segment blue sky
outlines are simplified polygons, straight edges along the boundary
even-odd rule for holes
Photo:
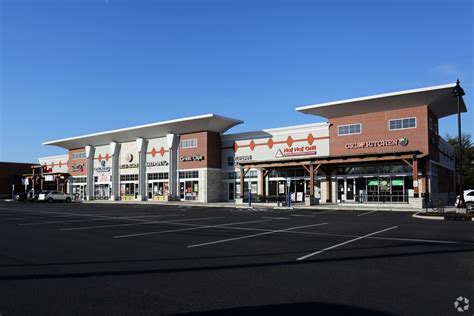
[[[473,134],[474,111],[473,42],[473,2],[469,0],[421,1],[249,1],[221,1],[59,0],[55,1],[0,0],[0,103],[0,161],[35,162],[37,157],[65,153],[62,149],[40,145],[43,141],[199,114],[215,113],[244,120],[246,124],[233,128],[235,132],[316,122],[324,119],[295,112],[297,106],[454,82],[458,77],[466,91],[465,101],[471,111],[463,116],[464,130]],[[456,131],[456,116],[441,120],[441,135]]]

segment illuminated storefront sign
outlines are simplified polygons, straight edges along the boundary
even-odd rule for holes
[[[397,139],[382,140],[363,142],[359,142],[349,143],[345,144],[345,148],[348,149],[353,149],[382,147],[399,146],[397,145],[403,146],[407,146],[408,144],[408,139],[405,137],[401,137],[403,138]]]

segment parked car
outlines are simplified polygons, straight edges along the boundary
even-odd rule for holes
[[[471,190],[464,190],[464,198],[466,205],[468,211],[473,211],[474,205],[474,190],[470,189]]]
[[[53,202],[57,201],[66,202],[71,202],[73,198],[69,195],[62,192],[54,191],[45,191],[40,193],[38,197],[38,201],[45,202]]]
[[[28,199],[28,194],[26,193],[22,193],[15,195],[15,201],[18,202],[26,202]]]
[[[20,193],[15,195],[15,201],[18,202],[36,202],[41,191],[37,190],[36,191],[30,190],[27,192]]]

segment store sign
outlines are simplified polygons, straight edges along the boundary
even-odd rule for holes
[[[52,175],[46,175],[45,177],[45,181],[54,181],[54,176]]]
[[[98,178],[98,182],[104,183],[105,182],[109,182],[110,180],[110,176],[99,176]]]
[[[125,169],[138,168],[139,166],[139,164],[137,163],[132,163],[130,164],[124,164],[120,165],[120,169]]]
[[[100,163],[100,167],[97,167],[93,169],[98,173],[104,173],[109,172],[111,171],[111,167],[107,166],[106,167],[106,162],[105,160],[101,160]]]
[[[200,161],[204,160],[204,156],[202,155],[194,155],[192,156],[181,156],[180,159],[183,162],[196,161]]]
[[[164,160],[160,161],[154,162],[147,162],[146,165],[148,167],[165,166],[168,166],[169,165],[168,161]]]
[[[384,147],[396,146],[400,145],[401,146],[407,146],[408,144],[408,139],[405,137],[401,137],[403,138],[397,139],[381,140],[365,142],[359,142],[349,143],[345,144],[345,148],[348,149],[375,148]]]
[[[125,156],[125,160],[130,163],[131,162],[133,161],[133,155],[131,153],[127,153]]]
[[[288,147],[281,149],[278,150],[275,156],[275,158],[291,157],[295,156],[299,156],[316,155],[317,153],[317,146],[315,145],[312,145],[308,146],[296,146]]]
[[[50,169],[46,164],[41,168],[43,168],[43,172],[52,172],[53,171],[52,166]]]
[[[227,157],[228,165],[229,166],[233,166],[238,164],[241,162],[252,161],[252,155],[246,155],[242,156],[231,156]]]
[[[86,166],[82,163],[80,164],[73,164],[71,167],[72,172],[83,172],[84,170],[84,166]]]

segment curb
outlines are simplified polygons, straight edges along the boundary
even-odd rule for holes
[[[418,212],[414,214],[413,213],[412,217],[421,219],[434,220],[444,220],[444,216],[422,216],[417,214],[419,214],[422,212]]]
[[[443,216],[427,216],[417,215],[423,212],[418,212],[414,214],[413,213],[412,217],[421,219],[434,220],[445,220],[444,214]],[[472,216],[471,221],[474,221],[474,217],[473,218]]]

